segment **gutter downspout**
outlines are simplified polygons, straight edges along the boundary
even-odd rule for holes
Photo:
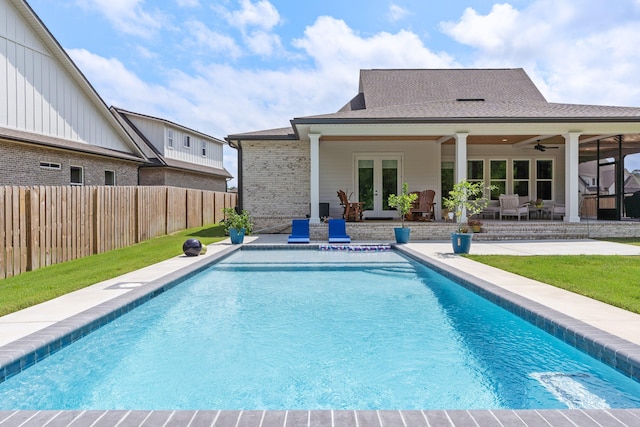
[[[237,177],[238,207],[240,210],[244,209],[243,202],[243,176],[242,169],[243,171],[242,162],[243,159],[242,152],[241,140],[236,140],[235,146],[230,140],[230,146],[237,150]]]

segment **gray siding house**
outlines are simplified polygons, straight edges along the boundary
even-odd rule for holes
[[[119,108],[111,107],[112,112],[142,150],[150,162],[140,167],[139,172],[139,185],[164,185],[225,192],[227,188],[227,180],[233,177],[223,166],[223,148],[225,142],[210,136],[166,120],[124,110]]]
[[[336,193],[340,188],[365,205],[365,219],[398,217],[386,202],[389,194],[399,192],[403,182],[408,182],[411,191],[431,189],[436,191],[436,217],[440,217],[441,198],[455,182],[466,179],[496,185],[499,189],[488,196],[495,201],[501,193],[545,200],[546,204],[561,203],[566,205],[565,222],[578,222],[580,201],[579,162],[602,159],[615,163],[620,177],[619,189],[623,189],[623,156],[640,151],[640,108],[551,103],[546,100],[522,68],[511,69],[383,69],[361,70],[359,87],[355,95],[345,96],[346,104],[338,112],[291,119],[289,127],[230,135],[226,139],[238,152],[239,204],[251,213],[259,226],[267,227],[285,224],[292,218],[309,215],[312,222],[320,222],[320,209],[328,204],[330,217],[340,217],[341,209]],[[611,219],[620,218],[623,193],[618,189],[615,210],[606,213]]]

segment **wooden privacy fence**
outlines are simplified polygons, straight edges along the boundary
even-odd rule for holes
[[[159,186],[141,187],[31,186],[0,186],[0,279],[54,264],[131,245],[155,237],[194,227],[217,223],[223,219],[222,211],[223,207],[236,207],[237,194]]]

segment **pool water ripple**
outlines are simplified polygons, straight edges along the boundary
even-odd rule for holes
[[[303,251],[242,251],[207,269],[0,385],[0,409],[409,409],[566,408],[571,399],[560,398],[557,391],[580,390],[567,377],[614,408],[640,406],[640,385],[429,269],[394,253],[343,253]]]

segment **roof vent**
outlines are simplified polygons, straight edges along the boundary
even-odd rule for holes
[[[486,100],[483,98],[457,98],[456,101],[465,102],[483,102]]]

